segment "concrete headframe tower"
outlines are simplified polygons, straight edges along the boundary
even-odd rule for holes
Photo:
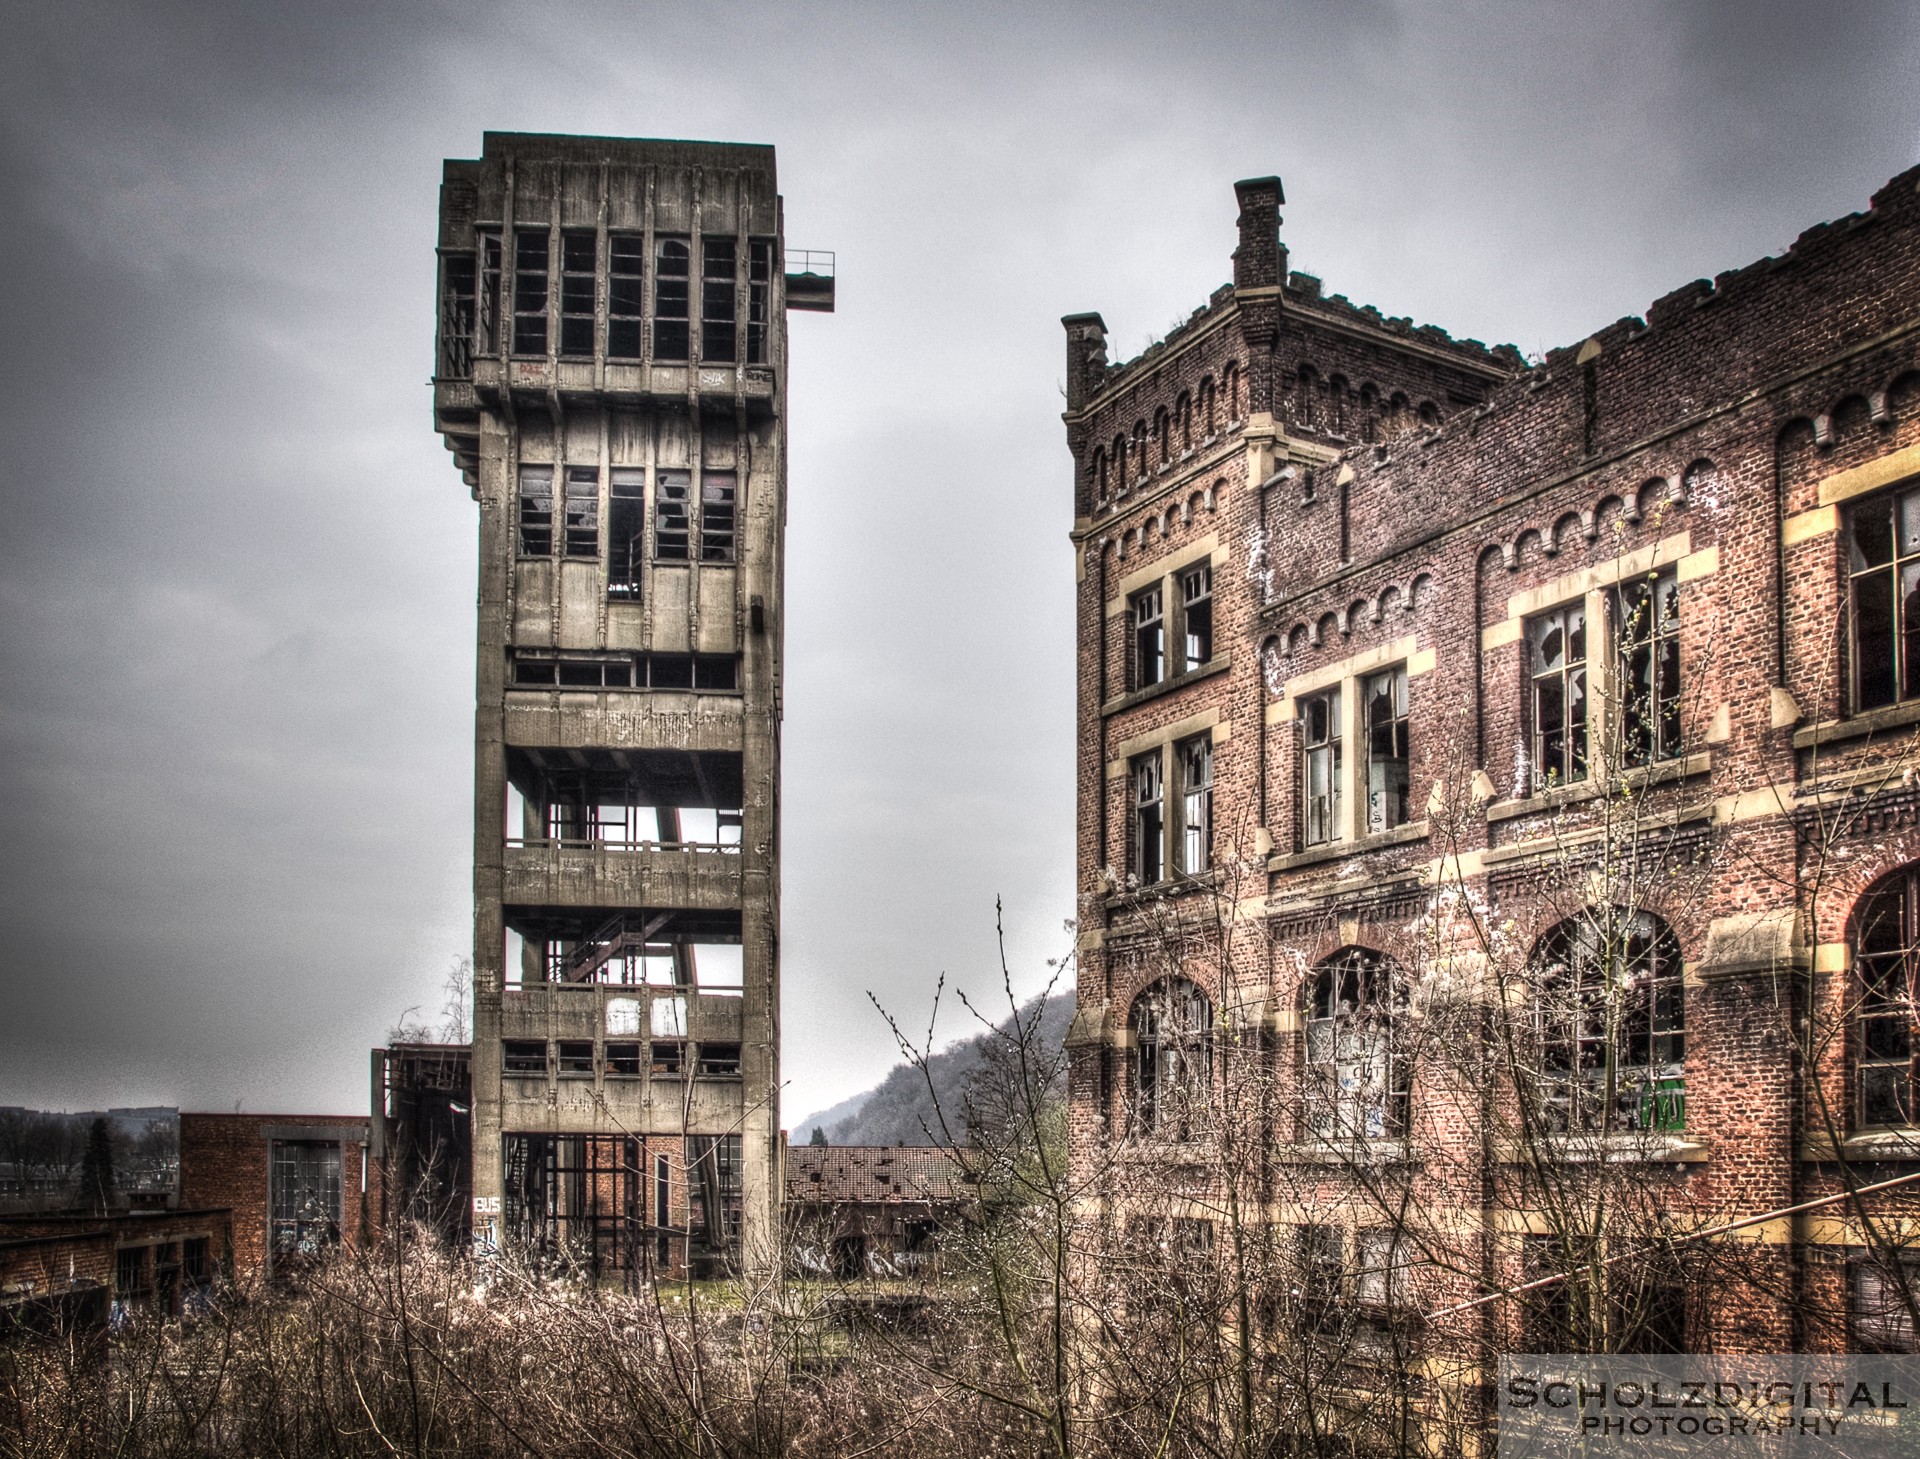
[[[788,271],[772,147],[488,132],[480,159],[446,161],[441,196],[435,422],[480,507],[474,810],[473,1196],[475,1241],[568,1255],[610,1275],[660,1270],[712,1273],[771,1255],[778,1217],[779,740],[785,487],[786,310],[833,308],[831,264]]]

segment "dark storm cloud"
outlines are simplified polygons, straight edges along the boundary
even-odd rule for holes
[[[792,243],[840,250],[840,313],[794,321],[783,1021],[792,1118],[869,1082],[893,1053],[862,990],[916,1015],[942,968],[979,989],[993,976],[992,897],[1003,891],[1021,987],[1035,987],[1072,911],[1071,589],[1058,315],[1100,308],[1131,355],[1228,276],[1234,177],[1282,172],[1294,263],[1361,301],[1532,350],[1573,339],[1683,282],[1776,249],[1913,161],[1920,125],[1911,6],[1766,4],[1134,6],[21,6],[0,70],[0,185],[11,206],[0,286],[0,482],[9,548],[0,563],[0,780],[6,1016],[0,1023],[0,1100],[359,1108],[366,1048],[408,1004],[435,1009],[441,973],[467,942],[474,511],[428,425],[433,216],[441,157],[476,155],[485,127],[770,141],[778,146]]]

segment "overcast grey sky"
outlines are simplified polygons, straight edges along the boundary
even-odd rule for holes
[[[1530,352],[1574,340],[1685,282],[1775,251],[1920,159],[1920,29],[1911,3],[1283,4],[202,5],[11,2],[0,64],[0,194],[5,200],[0,456],[5,552],[0,554],[0,1102],[344,1111],[366,1108],[366,1051],[410,1004],[435,1013],[445,968],[468,947],[475,508],[430,428],[434,216],[441,158],[477,156],[485,128],[772,142],[793,245],[839,251],[839,313],[793,319],[784,845],[785,1114],[793,1121],[878,1079],[895,1053],[864,992],[921,1018],[938,973],[982,992],[994,981],[993,898],[1002,893],[1020,989],[1037,988],[1072,912],[1071,569],[1059,316],[1097,308],[1131,356],[1228,278],[1237,177],[1282,174],[1292,262],[1358,301]]]

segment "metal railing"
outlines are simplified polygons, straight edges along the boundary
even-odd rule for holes
[[[833,278],[835,273],[836,253],[829,250],[803,250],[789,248],[786,252],[786,273],[791,274],[809,274],[822,278]]]

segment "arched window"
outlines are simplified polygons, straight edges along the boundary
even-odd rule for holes
[[[1110,486],[1107,450],[1103,447],[1095,450],[1092,457],[1091,476],[1097,488],[1098,498],[1105,499],[1109,494]]]
[[[1307,1078],[1305,1089],[1307,1128],[1312,1135],[1329,1139],[1383,1139],[1405,1134],[1410,1102],[1408,1061],[1395,1039],[1396,1014],[1404,1002],[1404,990],[1390,961],[1372,950],[1350,946],[1323,962],[1313,980],[1306,1035]]]
[[[1303,428],[1312,429],[1315,417],[1314,401],[1318,386],[1317,373],[1311,365],[1303,363],[1299,368],[1295,398],[1295,423]]]
[[[1858,1030],[1855,1048],[1857,1072],[1855,1124],[1860,1127],[1912,1125],[1915,1121],[1916,1102],[1915,975],[1920,962],[1920,867],[1908,866],[1875,884],[1861,899],[1853,914],[1851,936],[1857,980],[1853,992]]]
[[[1345,435],[1347,427],[1347,405],[1350,385],[1344,376],[1335,373],[1328,381],[1329,428],[1335,435]]]
[[[1148,448],[1148,429],[1146,421],[1136,421],[1132,434],[1133,439],[1132,448],[1136,475],[1142,479],[1146,478],[1150,470],[1150,462]]]
[[[1236,364],[1229,364],[1223,372],[1222,389],[1225,396],[1225,404],[1229,423],[1241,421],[1244,417],[1240,370]]]
[[[1172,1139],[1189,1139],[1199,1132],[1210,1101],[1213,1007],[1199,986],[1183,978],[1167,978],[1144,990],[1134,1002],[1130,1021],[1136,1042],[1136,1109],[1140,1132]]]
[[[1163,406],[1156,410],[1153,421],[1153,433],[1156,444],[1156,453],[1158,464],[1164,466],[1169,463],[1171,452],[1171,441],[1169,425],[1169,414]]]
[[[1126,437],[1123,435],[1115,438],[1111,451],[1116,489],[1124,490],[1128,482],[1128,447]]]
[[[1201,426],[1204,439],[1211,440],[1218,432],[1216,385],[1210,376],[1202,380],[1199,390]]]
[[[1682,963],[1677,939],[1663,920],[1646,913],[1600,905],[1555,926],[1541,941],[1534,954],[1535,1021],[1544,1119],[1550,1128],[1568,1131],[1680,1130],[1685,1124],[1684,1025]]]
[[[1179,439],[1179,446],[1183,454],[1191,451],[1193,444],[1193,417],[1192,398],[1188,393],[1182,393],[1178,398],[1175,409]]]

